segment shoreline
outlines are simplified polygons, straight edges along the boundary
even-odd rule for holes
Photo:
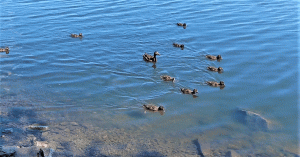
[[[86,123],[80,124],[70,117],[66,116],[62,121],[48,113],[43,114],[43,108],[25,101],[20,101],[12,99],[3,99],[0,105],[1,110],[0,114],[1,118],[1,130],[12,128],[13,132],[9,134],[2,133],[3,137],[0,138],[0,142],[2,146],[13,146],[30,147],[37,146],[37,142],[45,142],[47,147],[54,150],[53,156],[67,156],[71,155],[78,156],[165,156],[225,156],[231,154],[242,156],[300,156],[281,147],[275,147],[275,145],[260,145],[258,141],[253,141],[259,136],[268,138],[268,133],[258,132],[248,137],[241,134],[240,137],[233,137],[231,132],[235,128],[227,127],[212,129],[199,134],[189,135],[174,135],[165,136],[149,134],[147,127],[136,128],[131,129],[125,128],[104,128],[96,127],[91,124]],[[45,131],[39,131],[29,130],[27,127],[33,124],[45,125],[50,128]],[[43,148],[40,143],[38,148]],[[219,140],[220,136],[223,139]]]

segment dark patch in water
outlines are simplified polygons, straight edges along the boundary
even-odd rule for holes
[[[199,139],[196,139],[192,141],[193,143],[194,144],[195,144],[197,148],[197,152],[200,157],[204,157],[204,153],[203,155],[200,144],[198,140]]]
[[[87,156],[93,156],[106,157],[110,157],[101,153],[99,148],[101,147],[101,142],[97,141],[93,141],[95,142],[92,142],[91,146],[86,149],[84,154]]]
[[[0,97],[2,98],[9,98],[17,96],[17,94],[13,93],[8,93],[10,94],[5,94]]]
[[[18,119],[22,117],[35,118],[37,117],[36,113],[32,110],[27,109],[18,107],[13,107],[15,108],[12,108],[10,112],[9,117],[17,118]]]
[[[146,117],[144,113],[137,111],[129,111],[131,112],[127,112],[127,115],[131,116],[129,117],[138,118],[145,118]]]
[[[148,151],[144,151],[139,153],[135,156],[138,157],[164,157],[164,155],[160,153],[155,151],[150,151],[152,152]]]
[[[246,125],[246,119],[247,113],[245,111],[239,110],[238,109],[234,112],[233,117],[233,119],[238,122]]]
[[[236,109],[236,110],[233,115],[234,120],[247,126],[248,126],[249,129],[253,130],[257,130],[268,131],[268,123],[266,119],[260,115],[256,113],[249,111],[248,111],[241,109]]]

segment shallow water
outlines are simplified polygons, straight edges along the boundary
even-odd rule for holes
[[[65,121],[74,121],[81,125],[85,124],[96,131],[100,128],[108,130],[120,129],[134,140],[158,138],[162,139],[188,141],[201,137],[209,142],[226,144],[229,138],[236,143],[244,138],[247,142],[249,137],[256,140],[242,148],[238,149],[240,154],[247,154],[249,150],[265,152],[260,146],[265,145],[295,153],[299,150],[298,125],[299,84],[298,61],[298,27],[297,2],[284,0],[266,1],[192,1],[160,1],[142,2],[133,0],[127,1],[94,1],[84,2],[75,0],[71,2],[53,1],[15,1],[3,0],[1,4],[1,20],[0,47],[10,46],[10,54],[0,53],[0,77],[1,83],[0,96],[3,104],[19,95],[35,107],[37,114],[42,114],[45,121],[50,119],[53,126]],[[270,122],[270,131],[264,132],[251,130],[246,126],[235,121],[232,117],[236,108],[242,108],[260,114]],[[162,116],[158,113],[144,113],[142,106],[145,102],[165,106],[166,112]],[[144,62],[141,56],[145,53],[153,54],[155,50],[161,54],[153,69],[153,63]],[[222,90],[205,85],[205,81],[221,81],[225,82],[226,87]],[[198,97],[194,98],[190,95],[181,94],[180,88],[198,89]],[[219,62],[206,59],[207,54],[222,55],[223,59]],[[224,72],[220,74],[206,70],[208,66],[223,67]],[[175,83],[161,81],[160,75],[169,75],[176,78]],[[83,39],[69,37],[71,33],[83,33]],[[186,45],[184,50],[172,46],[174,42]],[[186,29],[176,25],[177,21],[187,23]],[[171,144],[161,144],[166,147],[171,147]]]

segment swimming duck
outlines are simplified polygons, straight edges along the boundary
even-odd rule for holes
[[[216,56],[210,55],[206,55],[206,59],[207,58],[211,60],[218,60],[218,61],[222,59],[221,55]]]
[[[214,67],[207,67],[208,70],[216,72],[220,72],[219,73],[223,71],[223,68],[221,67],[216,68]]]
[[[161,79],[165,81],[170,81],[174,82],[175,80],[175,78],[173,77],[171,77],[167,75],[163,75],[162,77],[161,75]]]
[[[197,91],[199,90],[195,89],[193,91],[189,89],[187,89],[181,88],[181,92],[184,94],[193,94],[193,95],[197,93],[199,92]]]
[[[143,55],[143,59],[146,61],[151,62],[157,62],[156,55],[157,55],[161,56],[160,55],[156,50],[154,53],[154,56],[152,56],[146,53]]]
[[[9,52],[9,47],[5,47],[7,48],[0,48],[0,52]]]
[[[182,26],[186,27],[187,26],[186,23],[177,23],[178,26]]]
[[[82,38],[83,37],[81,32],[80,34],[79,32],[79,35],[75,34],[71,34],[71,37],[76,38]]]
[[[165,110],[163,106],[158,106],[160,107],[154,106],[156,105],[148,104],[149,105],[144,104],[143,107],[148,110],[153,111],[164,111]]]
[[[184,45],[182,44],[173,43],[174,48],[175,47],[179,47],[183,49],[184,47]]]
[[[208,81],[206,82],[209,86],[218,87],[219,86],[224,88],[225,86],[224,82],[222,81],[220,81],[220,83],[212,81]]]

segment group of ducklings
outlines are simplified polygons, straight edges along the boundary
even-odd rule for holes
[[[156,59],[157,54],[159,56],[161,55],[157,52],[159,51],[155,51],[153,56],[146,53],[143,55],[143,59],[148,62],[157,62],[157,57]],[[150,104],[145,105],[147,104],[143,105],[144,108],[151,111],[163,111],[165,110],[163,106],[160,106],[158,107],[154,105]],[[207,81],[206,83],[211,86],[217,87],[220,86],[221,88],[221,89],[225,87],[225,85],[223,81],[220,81],[220,83],[212,81]],[[190,94],[195,95],[199,91],[196,89],[191,90],[189,89],[181,88],[181,92],[184,94]],[[162,77],[161,75],[161,79],[165,81],[170,81],[174,82],[175,80],[175,78],[167,75],[163,75]],[[222,59],[221,55],[216,56],[208,55],[205,57],[211,60],[216,60],[220,61]],[[221,73],[223,70],[223,68],[219,67],[220,68],[211,67],[207,67],[208,70]],[[82,33],[78,33],[80,34],[71,34],[71,37],[76,38],[81,38],[83,37]],[[175,47],[179,47],[182,49],[184,49],[184,45],[182,44],[173,43],[174,48]],[[9,52],[9,48],[7,47],[5,48],[0,48],[0,52],[6,52],[7,55]],[[186,23],[177,23],[178,26],[183,26],[184,30],[186,27]]]
[[[148,62],[157,62],[157,58],[156,57],[161,55],[156,51],[155,51],[153,55],[153,56],[146,53],[143,55],[143,59]],[[160,106],[158,107],[152,104],[147,104],[149,105],[144,104],[143,107],[148,110],[153,111],[163,111],[165,110],[163,106]],[[206,84],[210,86],[216,87],[220,87],[220,89],[222,89],[226,86],[225,85],[223,81],[220,81],[220,83],[213,81],[207,81]],[[199,91],[196,89],[191,90],[189,89],[182,88],[180,89],[183,94],[191,94],[194,96]],[[210,71],[221,73],[223,72],[223,68],[221,67],[215,68],[217,67],[215,67],[210,66],[206,68]],[[206,55],[206,59],[207,58],[211,60],[215,60],[219,61],[223,59],[222,58],[221,55],[214,56],[212,55]],[[161,75],[161,79],[165,81],[170,81],[174,82],[175,80],[175,78],[167,75],[163,75],[162,77]],[[174,48],[175,47],[179,47],[183,50],[184,49],[184,45],[182,44],[173,43]],[[186,26],[186,23],[177,23],[178,26],[183,26],[185,30]]]
[[[222,89],[226,86],[225,85],[223,81],[220,81],[220,83],[213,81],[207,81],[206,83],[211,86],[216,87],[220,87],[220,89]],[[215,72],[221,73],[223,72],[223,68],[221,67],[217,67],[219,68],[209,66],[209,67],[206,68],[209,70]],[[221,55],[215,56],[210,55],[206,55],[206,59],[207,58],[211,60],[218,60],[218,61],[222,60],[222,59]]]

